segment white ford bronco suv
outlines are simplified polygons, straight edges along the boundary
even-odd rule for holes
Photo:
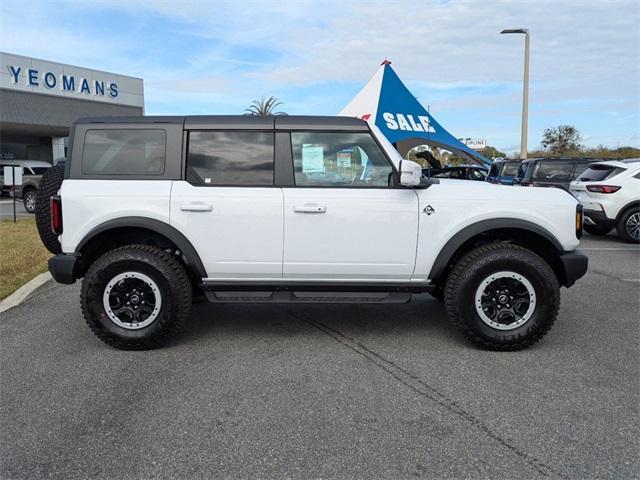
[[[443,301],[449,317],[470,339],[486,349],[517,350],[537,342],[552,326],[560,306],[560,286],[570,286],[587,271],[587,257],[577,250],[582,230],[582,208],[572,195],[560,189],[509,187],[480,182],[423,178],[419,164],[403,159],[375,127],[355,118],[298,116],[182,116],[178,117],[110,117],[79,120],[72,129],[70,149],[64,169],[54,167],[43,179],[38,200],[38,225],[43,242],[55,255],[49,260],[49,270],[58,282],[69,284],[82,277],[81,301],[83,314],[92,331],[106,343],[120,349],[146,349],[163,345],[177,332],[188,317],[194,296],[205,296],[210,302],[316,302],[375,303],[408,302],[412,295],[426,292]]]

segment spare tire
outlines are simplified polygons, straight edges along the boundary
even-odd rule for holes
[[[36,206],[35,215],[37,228],[42,242],[51,253],[61,253],[62,249],[58,237],[51,229],[50,204],[50,197],[57,194],[61,186],[64,176],[64,166],[56,165],[46,170],[41,179],[36,197]]]

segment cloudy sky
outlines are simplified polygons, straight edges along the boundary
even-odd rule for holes
[[[587,145],[640,145],[640,1],[620,1],[460,1],[380,2],[236,1],[232,2],[148,1],[5,1],[0,2],[0,47],[3,51],[141,77],[145,80],[146,114],[240,114],[255,97],[275,95],[284,102],[283,110],[291,114],[335,114],[364,86],[385,57],[391,60],[397,73],[440,123],[457,136],[487,138],[490,144],[511,152],[518,148],[522,86],[523,36],[497,34],[504,28],[525,27],[531,30],[530,148],[538,147],[543,128],[565,123],[572,124],[582,131]]]

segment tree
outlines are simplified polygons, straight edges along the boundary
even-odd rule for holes
[[[491,159],[500,158],[507,158],[507,154],[498,150],[494,147],[487,145],[480,153],[487,158]]]
[[[582,136],[578,130],[573,125],[561,125],[554,128],[548,128],[544,130],[541,144],[544,149],[552,154],[561,155],[566,155],[581,150],[582,146],[581,144]]]
[[[253,100],[249,107],[250,108],[245,109],[246,115],[259,116],[282,115],[287,115],[283,112],[278,112],[274,111],[276,107],[282,105],[282,102],[274,96],[270,96],[270,97],[266,99],[263,97],[259,100]]]

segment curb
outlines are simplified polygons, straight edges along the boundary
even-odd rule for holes
[[[36,290],[53,279],[49,272],[44,272],[28,282],[2,301],[0,303],[0,313],[4,312],[19,305],[29,298]]]

